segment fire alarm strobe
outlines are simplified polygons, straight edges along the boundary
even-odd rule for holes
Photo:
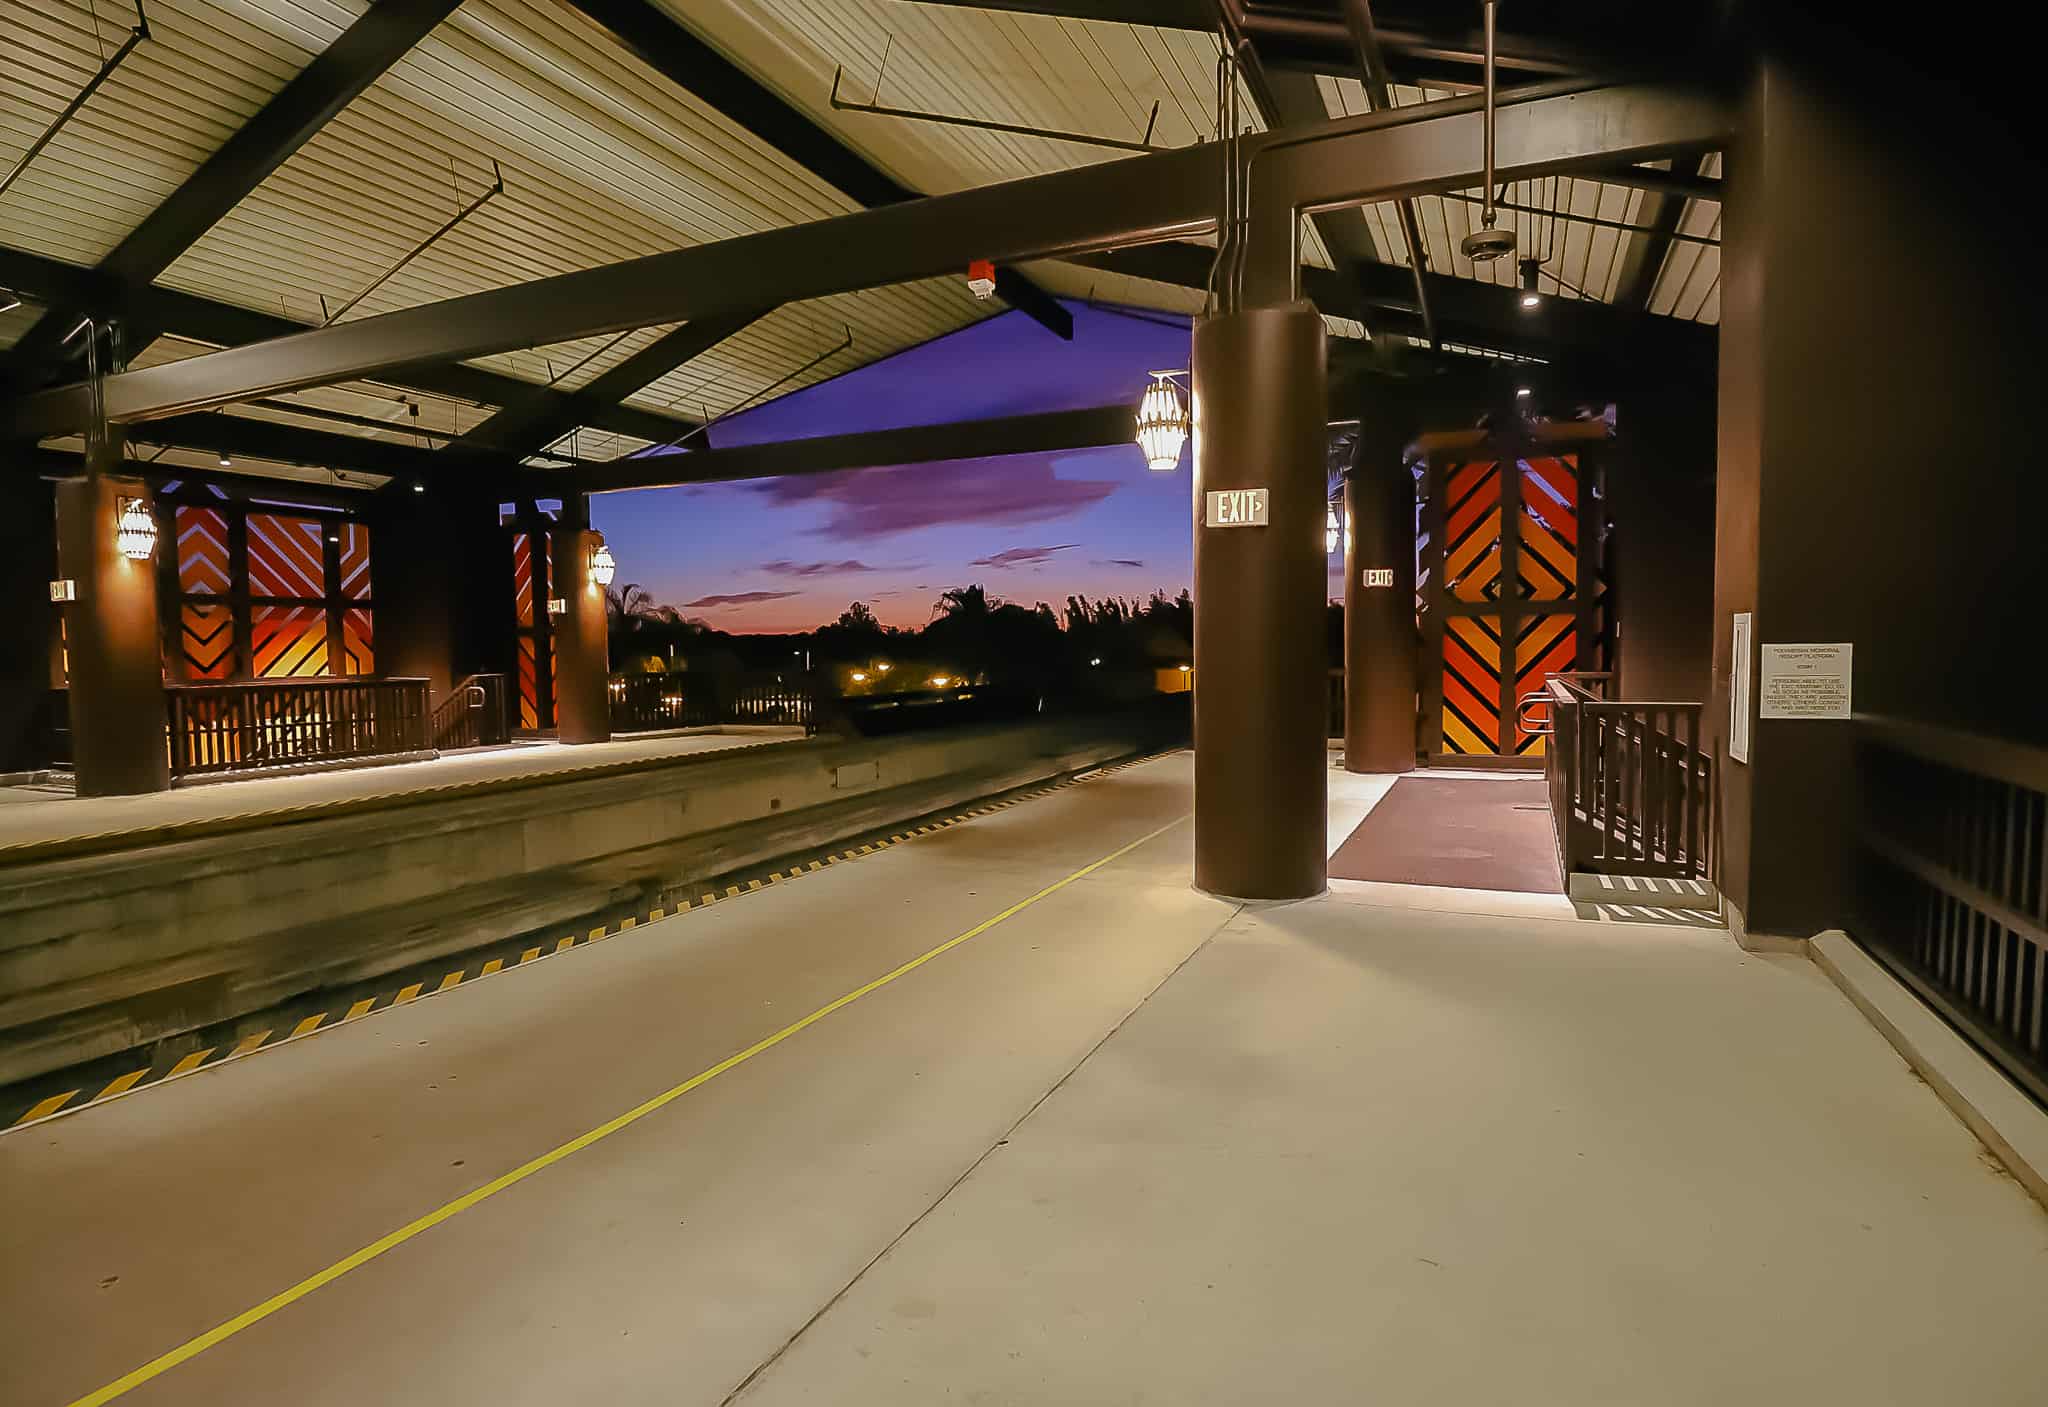
[[[986,299],[992,296],[995,290],[994,266],[990,260],[973,260],[968,267],[968,288],[978,299]]]

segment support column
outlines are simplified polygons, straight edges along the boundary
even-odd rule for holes
[[[1315,896],[1326,887],[1326,482],[1325,338],[1320,320],[1312,306],[1298,303],[1215,316],[1198,324],[1194,335],[1195,591],[1195,886],[1210,893],[1241,899],[1285,900]],[[1263,488],[1267,496],[1266,526],[1225,526],[1203,522],[1208,491]]]
[[[608,694],[608,621],[605,589],[589,576],[590,555],[603,540],[601,533],[565,521],[552,535],[550,593],[564,603],[563,613],[554,618],[555,701],[558,738],[564,743],[608,742],[611,736]]]
[[[1757,72],[1728,165],[1723,241],[1712,723],[1719,762],[1722,890],[1740,933],[1801,938],[1848,921],[1860,842],[1855,785],[1858,723],[1846,719],[1760,718],[1761,681],[1750,687],[1750,760],[1728,756],[1734,614],[1749,613],[1752,680],[1763,644],[1838,642],[1852,644],[1854,712],[2041,745],[2048,680],[2040,617],[2048,485],[2024,449],[2038,438],[2037,318],[2010,283],[2010,226],[1999,183],[2027,159],[2022,126],[1999,120],[2004,108],[1938,98],[1947,76],[1925,73],[1929,97],[1905,110],[1847,82],[1835,28],[1787,44]]]
[[[474,673],[513,674],[516,668],[511,562],[494,503],[469,491],[450,491],[434,486],[418,493],[406,488],[387,493],[370,518],[376,658],[383,675],[428,678],[437,703],[457,680]]]
[[[71,739],[79,796],[121,795],[160,791],[169,787],[165,703],[155,560],[131,560],[120,552],[115,535],[123,502],[140,498],[147,509],[150,493],[140,480],[90,473],[58,484],[56,502],[59,571],[76,584],[76,600],[64,607]],[[176,550],[172,544],[159,540],[156,551]]]
[[[0,515],[0,633],[0,773],[37,770],[49,765],[50,706],[57,632],[56,607],[49,601],[48,583],[58,576],[54,524],[54,491],[50,482],[24,474],[9,490],[9,509]]]
[[[1414,609],[1415,520],[1413,479],[1402,457],[1401,436],[1374,435],[1369,427],[1362,427],[1359,460],[1344,484],[1345,580],[1344,598],[1345,766],[1352,773],[1403,773],[1415,767],[1418,645]],[[1368,585],[1367,572],[1392,573],[1388,585]]]

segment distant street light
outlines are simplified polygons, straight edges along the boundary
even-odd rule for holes
[[[1091,666],[1099,666],[1103,663],[1100,657],[1093,657],[1089,662]]]
[[[853,683],[865,683],[869,677],[866,672],[857,670],[852,672],[850,677]]]
[[[944,688],[948,686],[951,681],[949,676],[943,675],[931,677],[929,683],[936,688]]]

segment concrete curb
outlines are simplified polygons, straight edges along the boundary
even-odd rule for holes
[[[1808,941],[1809,955],[1967,1126],[2037,1200],[2048,1207],[2048,1115],[1977,1050],[1849,936],[1840,930],[1829,930]]]

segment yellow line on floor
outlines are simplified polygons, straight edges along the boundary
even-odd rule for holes
[[[960,933],[620,1115],[412,1221],[221,1324],[190,1339],[114,1381],[74,1401],[68,1407],[97,1407],[125,1394],[267,1318],[344,1275],[493,1196],[624,1129],[732,1069],[778,1045],[848,1005],[887,986],[1074,883],[1099,870],[1189,819],[1185,814],[1052,883]]]

